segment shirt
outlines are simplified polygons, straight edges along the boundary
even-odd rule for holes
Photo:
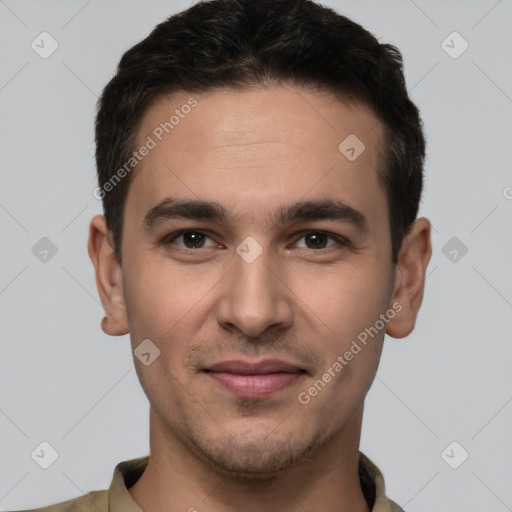
[[[22,511],[20,512],[143,512],[141,508],[133,499],[127,489],[135,484],[145,470],[149,460],[149,456],[120,462],[115,468],[109,490],[93,491],[80,497],[46,507],[37,509]],[[359,453],[359,477],[364,497],[371,507],[371,512],[405,512],[395,502],[386,497],[384,479],[382,473],[374,463],[360,451]]]

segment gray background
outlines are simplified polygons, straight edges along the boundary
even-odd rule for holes
[[[148,34],[156,23],[190,5],[190,1],[44,1],[0,0],[0,132],[1,158],[0,219],[2,236],[0,274],[1,337],[0,378],[0,509],[13,510],[46,505],[108,486],[117,462],[148,454],[148,404],[135,374],[128,336],[115,338],[104,335],[99,326],[103,314],[86,248],[89,219],[102,210],[92,193],[95,183],[93,124],[97,96],[112,75],[123,52]],[[414,333],[402,341],[387,337],[378,376],[367,398],[361,448],[383,470],[388,494],[408,511],[512,511],[512,378],[511,374],[512,262],[512,122],[512,1],[330,1],[324,3],[364,25],[382,41],[397,45],[404,55],[406,77],[411,96],[421,109],[428,141],[425,194],[420,213],[433,222],[433,256],[428,269],[425,299]],[[45,471],[30,456],[43,440],[53,445],[60,457]],[[60,47],[45,60],[30,47],[43,30],[49,32]],[[57,247],[57,254],[48,253],[44,263],[34,246],[45,236]],[[457,59],[447,54],[461,51],[462,40],[447,36],[457,30],[470,46]],[[459,464],[464,449],[470,456],[457,470],[449,466]],[[461,445],[443,452],[454,440]]]

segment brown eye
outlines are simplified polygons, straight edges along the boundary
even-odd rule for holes
[[[324,248],[327,241],[329,237],[323,233],[312,233],[305,236],[306,244],[309,248],[317,249],[318,248]]]
[[[334,245],[348,245],[348,243],[342,238],[338,236],[329,234],[324,232],[309,232],[302,236],[301,240],[306,241],[302,245],[298,242],[298,246],[302,248],[317,250],[321,249],[325,249]],[[329,239],[334,242],[328,243]]]
[[[185,232],[182,236],[184,243],[187,248],[195,248],[202,247],[204,243],[205,237],[202,233],[196,232]]]
[[[207,239],[211,238],[199,231],[188,230],[190,231],[183,231],[172,235],[164,240],[164,244],[169,245],[173,244],[185,249],[198,249],[208,247],[208,245],[205,245]],[[182,239],[182,243],[176,243],[176,241]],[[209,245],[216,245],[214,243]]]

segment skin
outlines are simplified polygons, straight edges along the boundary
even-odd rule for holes
[[[370,510],[359,485],[357,465],[364,401],[378,367],[385,333],[394,338],[406,337],[413,329],[422,300],[425,273],[431,255],[430,224],[426,218],[417,219],[402,245],[396,269],[392,264],[387,200],[376,174],[384,136],[381,123],[365,105],[347,105],[326,94],[281,86],[272,89],[222,90],[194,96],[199,103],[138,165],[127,195],[122,240],[123,264],[119,266],[104,216],[98,215],[91,220],[88,249],[95,268],[97,285],[106,314],[101,328],[112,337],[130,333],[133,350],[146,338],[160,348],[160,355],[149,367],[134,359],[137,373],[150,403],[150,461],[141,479],[128,491],[145,512],[189,510],[208,511],[286,511],[308,510],[366,512]],[[296,382],[265,399],[239,399],[201,370],[220,360],[277,358],[296,364],[306,371]],[[268,214],[279,208],[302,200],[340,199],[366,216],[369,230],[365,234],[349,223],[335,220],[304,220],[275,227]],[[167,196],[180,199],[199,199],[221,203],[231,217],[226,221],[169,219],[147,232],[142,225],[145,213]],[[402,309],[306,406],[298,401],[299,392],[307,391],[350,346],[357,335],[372,325],[396,302]],[[139,128],[137,148],[164,121],[193,95],[183,93],[160,99],[149,108]],[[352,163],[337,148],[349,134],[355,134],[365,143],[365,151]],[[235,249],[248,235],[254,238],[264,251],[250,264]],[[163,238],[182,229],[199,230],[207,235],[200,248],[192,248],[190,238],[181,237],[165,245]],[[321,231],[347,238],[351,245],[343,246],[336,239],[324,238],[320,248],[310,245],[311,235]]]

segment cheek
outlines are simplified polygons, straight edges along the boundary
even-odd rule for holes
[[[386,297],[388,285],[388,278],[385,271],[379,268],[377,262],[368,256],[366,262],[362,261],[351,263],[347,262],[329,271],[323,270],[316,275],[311,273],[294,279],[293,290],[296,296],[301,298],[300,304],[304,314],[316,323],[316,328],[321,330],[327,338],[331,337],[330,350],[340,351],[364,329],[374,324],[379,315],[386,306]]]
[[[185,384],[182,366],[190,340],[197,334],[192,326],[198,310],[198,304],[205,291],[200,281],[189,287],[189,278],[166,265],[158,264],[148,259],[144,261],[135,259],[132,254],[130,265],[126,264],[126,268],[130,269],[125,278],[125,291],[126,305],[130,327],[130,335],[133,351],[144,339],[149,339],[158,347],[159,355],[152,363],[146,366],[134,356],[134,362],[141,385],[153,406],[165,415],[172,411],[186,406],[188,395],[180,392]]]
[[[169,337],[174,329],[179,327],[180,336],[184,334],[184,330],[197,314],[202,300],[213,287],[218,279],[207,273],[198,271],[197,267],[186,269],[176,266],[171,266],[163,257],[146,254],[142,252],[138,255],[131,254],[130,261],[126,261],[125,290],[126,307],[130,324],[130,332],[134,335],[163,340]]]
[[[376,331],[371,329],[386,308],[387,279],[384,271],[377,266],[377,262],[368,258],[368,265],[347,265],[339,268],[329,276],[318,281],[322,286],[301,289],[301,297],[306,298],[307,307],[303,313],[316,320],[315,332],[322,332],[321,343],[316,344],[322,355],[325,366],[311,381],[315,382],[329,380],[314,402],[320,407],[328,402],[335,408],[346,411],[354,410],[361,402],[371,385],[377,370],[382,349],[385,329]],[[304,280],[301,286],[306,286],[309,280]]]
[[[370,336],[363,342],[355,336],[349,336],[345,338],[338,337],[329,347],[329,353],[325,355],[325,367],[316,375],[312,376],[311,383],[314,387],[320,389],[316,398],[317,406],[322,409],[325,405],[328,409],[343,411],[348,414],[361,404],[374,379],[378,367],[383,344],[384,333]],[[316,392],[310,388],[307,392]]]

